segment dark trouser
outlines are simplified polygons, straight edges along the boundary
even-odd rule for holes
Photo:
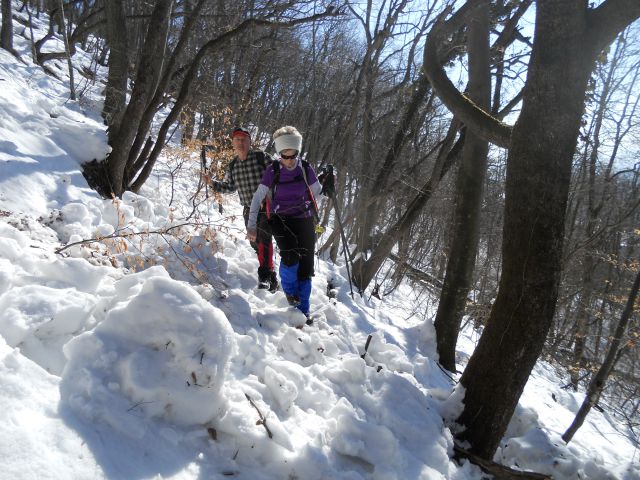
[[[281,257],[280,270],[281,284],[285,293],[299,298],[300,302],[299,308],[303,313],[308,314],[310,305],[309,301],[311,292],[311,278],[314,274],[314,256],[316,236],[315,229],[315,223],[313,218],[290,218],[273,215],[270,221],[271,229],[273,235],[279,248]]]
[[[263,206],[258,213],[257,222],[257,236],[255,242],[250,242],[258,257],[259,262],[258,275],[260,280],[269,280],[271,273],[274,269],[273,262],[273,249],[271,229]],[[250,208],[245,206],[243,209],[244,222],[246,227],[248,223]]]

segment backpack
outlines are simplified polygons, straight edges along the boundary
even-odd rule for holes
[[[258,162],[263,168],[263,170],[267,168],[271,162],[267,162],[266,160],[266,156],[264,151],[256,150],[258,151],[254,151],[255,156]],[[237,157],[233,157],[235,158],[229,163],[228,168],[230,171],[232,176],[237,161]]]
[[[255,151],[255,155],[258,162],[263,168],[264,169],[266,169],[268,165],[266,161],[266,156],[264,151],[258,150],[259,151]]]
[[[315,222],[319,222],[319,216],[317,204],[308,182],[308,169],[310,168],[310,164],[305,160],[301,159],[303,179],[310,197],[313,209]],[[272,164],[274,172],[274,178],[270,190],[268,199],[273,199],[276,189],[280,179],[280,162],[275,160]],[[267,200],[266,208],[267,218],[270,218],[270,202]]]

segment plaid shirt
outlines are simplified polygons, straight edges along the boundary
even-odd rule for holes
[[[259,185],[265,169],[273,160],[271,156],[263,152],[264,158],[263,163],[256,151],[249,151],[247,159],[243,161],[239,160],[237,156],[229,163],[225,172],[225,176],[223,181],[214,181],[213,184],[215,192],[228,193],[238,191],[240,202],[244,206],[250,206],[253,196]]]

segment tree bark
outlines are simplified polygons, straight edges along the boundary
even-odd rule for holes
[[[462,154],[462,161],[458,175],[455,213],[454,211],[452,242],[442,291],[434,324],[436,332],[438,354],[441,365],[448,370],[456,371],[455,350],[459,329],[464,312],[468,293],[471,286],[473,272],[478,245],[483,188],[487,169],[488,143],[468,130]],[[489,51],[489,5],[481,5],[469,23],[468,42],[469,75],[468,96],[477,105],[486,111],[490,108],[491,83]]]
[[[76,99],[74,76],[73,66],[71,57],[72,55],[68,38],[66,21],[64,13],[64,7],[63,0],[59,0],[60,8],[61,34],[62,32],[65,48],[65,52],[67,61],[69,76],[70,99],[75,101]]]
[[[0,47],[14,53],[13,40],[12,8],[11,1],[13,0],[2,0],[1,6],[2,20],[2,24],[0,30]]]
[[[102,115],[110,129],[118,130],[121,117],[126,105],[126,96],[128,76],[128,46],[126,23],[126,19],[123,6],[123,0],[110,0],[105,3],[106,25],[107,23],[106,35],[109,48],[107,84],[105,91],[105,100]]]

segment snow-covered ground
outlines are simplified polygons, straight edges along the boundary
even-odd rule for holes
[[[257,261],[244,236],[240,207],[235,196],[225,196],[223,214],[212,202],[186,223],[198,177],[198,159],[183,167],[172,186],[166,174],[172,160],[166,157],[139,196],[128,192],[121,200],[102,200],[89,189],[80,172],[80,162],[103,157],[109,149],[99,113],[98,86],[89,85],[81,102],[68,101],[68,85],[49,76],[30,62],[26,40],[19,36],[23,28],[16,23],[16,44],[28,66],[0,49],[0,479],[196,478],[283,479],[481,479],[481,471],[469,463],[452,461],[452,436],[447,423],[460,411],[463,392],[437,367],[432,317],[434,300],[404,285],[385,299],[350,297],[344,265],[317,260],[312,297],[313,326],[298,328],[305,318],[287,305],[284,295],[255,289]],[[557,479],[640,479],[639,453],[622,425],[606,414],[593,411],[568,447],[560,440],[583,398],[560,388],[564,382],[549,365],[540,363],[531,378],[495,460],[510,466],[551,474]],[[479,333],[469,328],[460,337],[461,369],[472,351]],[[56,253],[63,246],[86,239],[139,232],[133,236],[78,244]],[[336,285],[337,300],[325,296],[329,279]],[[73,61],[91,61],[81,51]],[[164,234],[144,233],[176,227]],[[45,33],[43,20],[37,36]],[[53,67],[64,79],[64,69]],[[365,354],[368,335],[373,336]]]

